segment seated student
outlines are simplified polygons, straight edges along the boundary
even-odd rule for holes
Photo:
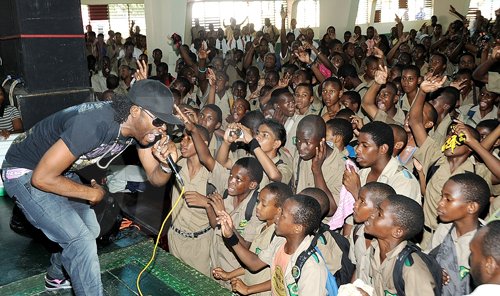
[[[405,115],[403,111],[396,106],[400,99],[397,96],[397,87],[391,82],[387,82],[387,67],[380,66],[375,75],[374,84],[373,82],[363,98],[361,106],[372,121],[379,121],[387,123],[396,123],[402,125],[404,124]]]
[[[342,83],[339,79],[334,77],[331,77],[324,80],[322,84],[322,91],[321,95],[324,106],[319,114],[323,118],[325,122],[335,117],[339,110],[342,109],[342,105],[340,103],[340,97],[342,97],[343,91]]]
[[[500,240],[500,221],[493,221],[479,229],[470,244],[470,267],[471,265],[470,273],[477,287],[469,296],[498,295],[500,294],[500,244],[498,243]]]
[[[480,92],[478,105],[465,105],[460,108],[460,119],[465,123],[474,127],[481,121],[489,119],[497,119],[498,113],[498,109],[497,107],[499,99],[499,95],[496,93],[488,91],[484,85]]]
[[[398,160],[392,157],[392,152],[394,148],[394,137],[391,129],[386,123],[375,121],[363,126],[359,134],[358,139],[359,143],[356,149],[357,161],[362,168],[358,173],[351,171],[345,170],[343,183],[352,195],[357,198],[360,187],[369,182],[376,181],[390,185],[394,188],[398,194],[405,194],[419,203],[421,203],[421,195],[419,183],[413,175],[405,168],[399,165]]]
[[[401,86],[403,90],[404,94],[401,100],[401,109],[406,115],[409,111],[418,91],[418,85],[421,81],[420,74],[420,70],[417,66],[413,65],[409,65],[404,67],[402,71],[401,80]]]
[[[215,82],[213,82],[213,78],[209,78],[210,84],[211,86],[209,91],[207,100],[207,104],[215,104],[221,109],[222,113],[222,118],[226,118],[230,113],[232,105],[232,102],[230,102],[231,95],[229,90],[227,86],[228,77],[225,72],[220,71],[215,73]]]
[[[449,144],[453,137],[459,134],[456,123],[449,127],[447,140],[443,142],[438,142],[433,137],[429,137],[422,122],[423,113],[422,110],[426,94],[436,90],[440,87],[445,78],[440,81],[432,81],[432,77],[423,81],[420,86],[420,91],[409,113],[409,123],[416,142],[419,148],[413,157],[423,166],[421,170],[422,174],[421,180],[425,180],[424,202],[423,206],[425,217],[425,223],[423,239],[421,244],[424,249],[428,248],[432,234],[436,230],[438,225],[437,216],[437,204],[441,197],[441,191],[445,182],[452,176],[458,174],[466,172],[473,172],[484,178],[490,184],[496,184],[497,179],[493,177],[488,168],[484,165],[469,158],[473,154],[473,149],[477,150],[474,139],[478,142],[480,137],[476,130],[471,127],[460,124],[460,133],[466,134],[465,139],[465,145],[454,146]]]
[[[314,98],[312,94],[312,88],[310,84],[306,83],[300,83],[295,89],[294,95],[295,103],[296,113],[300,115],[307,115],[312,114],[314,113],[312,109],[312,103],[314,100]]]
[[[489,119],[480,122],[476,127],[476,129],[479,133],[481,137],[481,146],[485,147],[491,155],[500,160],[499,154],[500,140],[499,134],[500,135],[499,121],[496,119]],[[488,216],[492,215],[496,210],[500,208],[500,198],[497,197],[500,196],[500,183],[492,186],[491,190],[492,196],[492,201],[490,201],[490,207]]]
[[[369,88],[368,83],[361,81],[359,77],[356,69],[353,65],[345,64],[338,70],[338,75],[339,79],[342,79],[343,83],[343,88],[346,90],[351,90],[355,91],[359,93],[361,98],[363,98]]]
[[[218,211],[218,220],[227,245],[231,247],[234,252],[245,266],[251,271],[256,272],[270,265],[271,273],[271,287],[272,295],[314,295],[323,296],[327,295],[326,285],[327,279],[327,268],[321,256],[311,255],[303,265],[300,278],[297,283],[293,275],[292,268],[295,264],[299,255],[310,246],[313,232],[319,227],[321,220],[320,206],[314,198],[303,195],[293,195],[284,202],[281,213],[276,223],[276,232],[277,238],[273,239],[269,247],[261,251],[258,255],[248,250],[237,237],[231,217],[224,211]]]
[[[230,124],[224,137],[225,141],[220,153],[217,156],[218,161],[225,167],[232,167],[233,160],[229,158],[229,153],[228,144],[242,142],[249,146],[249,150],[257,159],[263,167],[265,173],[259,187],[262,188],[272,181],[277,182],[282,182],[288,184],[292,176],[291,156],[284,151],[279,151],[286,141],[286,133],[282,125],[273,120],[266,119],[260,124],[256,133],[252,132],[251,129],[241,124]],[[222,155],[223,152],[228,152],[224,155]],[[241,136],[236,135],[241,132]]]
[[[203,142],[196,144],[208,146],[209,133],[204,127],[192,124],[186,124],[185,132],[180,145],[180,153],[182,157],[177,163],[180,167],[179,172],[184,182],[186,192],[182,200],[172,213],[172,222],[167,236],[169,249],[170,253],[182,261],[206,275],[210,277],[210,264],[209,251],[213,234],[207,215],[207,210],[208,202],[206,195],[208,194],[206,185],[211,175],[210,170],[200,160],[197,153],[197,148],[191,135],[192,134],[198,135]],[[180,186],[172,186],[172,206],[174,205],[181,190]]]
[[[202,126],[206,128],[209,133],[210,138],[209,143],[209,149],[212,156],[215,157],[223,141],[223,137],[218,135],[216,131],[219,131],[222,124],[222,114],[221,110],[217,105],[213,104],[206,104],[201,110],[198,117],[199,123]]]
[[[447,70],[451,70],[447,68],[448,60],[446,56],[442,53],[434,52],[430,58],[429,61],[429,65],[427,73],[432,73],[432,76],[436,76],[438,80],[439,79],[443,79],[446,77],[444,84],[445,85],[449,85],[449,81],[447,75]]]
[[[260,220],[264,222],[258,231],[258,234],[253,241],[249,249],[252,252],[258,255],[263,250],[267,249],[275,236],[276,225],[278,218],[281,214],[283,204],[288,197],[293,196],[289,186],[283,183],[277,182],[272,182],[265,186],[260,192],[258,198],[258,203],[256,207],[256,215]],[[214,278],[226,281],[230,280],[233,292],[237,292],[246,295],[270,296],[271,292],[270,269],[267,267],[255,273],[253,273],[241,267],[235,270],[227,271],[217,267],[213,271]],[[244,278],[237,278],[242,275]]]
[[[354,222],[356,223],[348,237],[351,244],[350,260],[359,267],[356,270],[356,278],[358,278],[362,271],[361,267],[366,267],[366,265],[361,263],[364,260],[368,260],[368,250],[371,244],[373,237],[365,234],[365,222],[369,219],[372,214],[376,213],[377,209],[382,201],[390,195],[396,194],[395,190],[390,186],[386,184],[377,182],[370,182],[360,188],[359,196],[354,205],[354,210],[353,214]]]
[[[240,122],[240,121],[246,113],[250,111],[250,105],[248,101],[246,99],[242,98],[236,98],[234,102],[233,103],[230,114],[227,116],[223,123],[222,129],[226,131],[228,124],[232,123],[236,123]]]
[[[318,240],[316,245],[321,252],[329,271],[336,276],[337,283],[342,284],[350,282],[354,271],[354,266],[349,258],[349,241],[337,232],[330,231],[330,227],[326,224],[331,217],[327,216],[330,206],[328,196],[321,189],[309,187],[301,191],[300,194],[312,197],[320,204],[321,213],[323,221],[315,236]],[[341,240],[345,243],[342,247],[336,242]]]
[[[258,68],[254,66],[250,66],[246,71],[245,82],[246,80],[247,86],[247,95],[246,99],[250,102],[251,108],[252,111],[260,108],[260,104],[258,98],[260,94],[260,89],[258,83],[260,79],[260,76]]]
[[[376,210],[365,223],[365,233],[373,236],[375,239],[368,250],[368,259],[365,266],[361,266],[361,271],[359,278],[374,288],[374,295],[396,295],[396,290],[393,277],[393,270],[395,266],[397,257],[400,253],[407,245],[409,240],[422,231],[424,220],[422,208],[418,203],[407,197],[400,195],[390,195],[380,203]],[[434,295],[435,281],[427,266],[419,255],[413,254],[411,256],[413,264],[409,262],[404,264],[402,268],[402,278],[404,281],[404,291],[406,295]]]
[[[335,118],[327,121],[326,124],[326,143],[332,148],[337,147],[338,150],[341,151],[344,156],[352,158],[355,158],[355,152],[353,147],[349,145],[349,144],[353,138],[353,133],[352,124],[348,121],[342,118]]]
[[[292,156],[295,153],[294,140],[295,133],[299,122],[303,117],[302,115],[295,114],[295,101],[293,96],[287,88],[275,89],[271,94],[271,98],[268,104],[274,107],[273,119],[280,123],[284,125],[287,135],[287,139],[285,147],[289,152]]]
[[[459,99],[460,95],[459,91],[455,87],[449,86],[445,87],[442,87],[431,93],[429,103],[432,104],[438,114],[438,118],[433,130],[433,131],[428,134],[438,141],[442,141],[446,139],[446,135],[448,127],[452,122],[452,115],[456,107],[456,103]]]
[[[378,57],[371,55],[365,59],[365,73],[361,75],[359,75],[359,79],[363,82],[367,84],[369,87],[374,80],[375,78],[375,73],[378,69],[379,68],[379,64],[381,61]]]
[[[337,148],[331,148],[327,145],[325,140],[326,134],[326,125],[323,119],[317,115],[308,115],[299,122],[296,134],[296,144],[297,152],[294,156],[293,163],[294,176],[292,185],[295,191],[299,192],[305,188],[310,187],[315,187],[324,191],[327,195],[330,201],[329,217],[335,213],[339,199],[339,195],[342,184],[342,180],[340,175],[336,170],[344,167],[345,163],[345,159],[341,153]]]
[[[447,224],[440,224],[433,235],[430,247],[430,254],[435,257],[437,261],[443,269],[443,273],[445,278],[442,295],[464,295],[471,292],[472,284],[469,275],[470,266],[469,265],[469,244],[475,234],[480,226],[479,216],[489,203],[490,191],[487,183],[482,178],[475,174],[471,173],[453,175],[444,185],[442,191],[442,196],[438,204],[437,210],[440,221]]]
[[[349,109],[353,111],[355,115],[361,118],[365,124],[369,122],[369,118],[365,116],[361,110],[361,97],[358,92],[352,91],[353,90],[349,91],[345,91],[341,97],[340,102],[344,107]]]
[[[392,155],[392,157],[396,158],[401,166],[404,166],[412,173],[413,165],[412,161],[408,161],[411,162],[411,168],[406,167],[407,163],[402,163],[402,162],[399,155],[406,147],[408,140],[408,135],[403,127],[397,124],[389,124],[392,130],[394,138],[394,147]],[[412,149],[413,147],[409,148]]]
[[[472,70],[465,68],[459,70],[455,75],[453,81],[450,85],[459,89],[460,93],[460,97],[456,104],[456,108],[467,105],[477,105],[479,98],[479,88],[475,86],[472,77]]]
[[[215,186],[216,192],[208,196],[210,207],[206,209],[211,225],[215,228],[217,224],[216,215],[220,210],[229,213],[236,230],[237,235],[242,244],[248,249],[251,243],[258,234],[258,229],[262,223],[257,217],[255,211],[256,200],[258,194],[257,190],[263,174],[262,167],[255,158],[245,157],[236,161],[231,170],[227,170],[217,163],[213,167],[211,179],[208,181]],[[210,254],[211,266],[216,266],[220,267],[224,270],[233,270],[241,267],[240,262],[225,244],[219,229],[215,229],[212,244],[210,250]],[[253,207],[251,213],[251,217],[248,217],[248,207]],[[229,288],[229,283],[225,285]]]

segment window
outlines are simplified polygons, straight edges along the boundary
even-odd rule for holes
[[[123,38],[127,38],[129,35],[129,30],[131,21],[135,21],[135,25],[138,25],[141,29],[141,34],[146,35],[145,15],[144,10],[144,4],[107,4],[107,17],[105,14],[105,8],[102,4],[97,7],[90,5],[81,5],[83,25],[85,31],[85,26],[89,24],[93,26],[93,30],[96,34],[103,33],[107,39],[107,31],[110,30],[121,33]],[[100,8],[97,10],[94,8]]]
[[[494,5],[496,1],[497,0],[471,0],[470,3],[469,9],[467,13],[467,19],[469,19],[471,25],[476,18],[476,11],[479,10],[481,11],[481,15],[488,20],[491,19],[494,21],[496,17],[495,14],[495,10],[498,9],[498,1],[496,5]]]
[[[297,27],[301,28],[310,27],[319,27],[319,0],[300,0],[297,5],[297,13],[296,17],[297,23]]]
[[[394,22],[396,13],[403,21],[409,21],[426,19],[430,19],[433,13],[432,4],[432,0],[414,0],[410,1],[406,0],[359,0],[358,13],[356,20],[356,24],[367,24],[372,22],[371,11],[373,3],[375,3],[375,14],[373,17],[373,22],[390,23]]]
[[[264,19],[269,18],[272,24],[279,29],[281,26],[281,18],[280,13],[282,5],[287,10],[287,0],[270,0],[266,1],[218,1],[194,2],[192,6],[192,25],[194,25],[194,19],[197,18],[201,26],[204,26],[208,31],[208,25],[213,24],[215,30],[222,27],[224,23],[227,27],[230,23],[230,18],[235,18],[238,25],[248,17],[248,21],[245,24],[249,22],[254,24],[255,30],[260,30],[264,25]],[[299,1],[302,2],[318,2],[318,0],[309,0],[307,1]],[[298,19],[298,27],[302,25]],[[287,25],[289,23],[287,19]]]

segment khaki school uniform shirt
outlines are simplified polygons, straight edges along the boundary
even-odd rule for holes
[[[263,222],[256,217],[256,205],[253,209],[251,219],[248,221],[245,220],[245,213],[248,203],[255,191],[251,191],[243,201],[239,205],[235,207],[235,197],[228,195],[224,202],[225,210],[231,217],[235,228],[242,237],[248,242],[252,242],[258,233],[258,228]],[[234,255],[225,245],[222,236],[220,228],[214,230],[214,234],[212,246],[210,254],[212,267],[220,267],[225,270],[229,271],[241,267],[240,264]],[[211,183],[215,186],[218,192],[222,195],[227,186],[229,171],[223,167],[218,163],[216,163],[210,179]]]
[[[409,100],[407,94],[405,93],[401,99],[401,105],[400,109],[404,112],[408,113],[410,110],[412,104],[409,103]]]
[[[373,121],[380,121],[389,124],[396,124],[401,126],[403,125],[405,120],[405,116],[406,116],[402,110],[398,108],[396,108],[396,114],[391,118],[386,112],[382,110],[378,110],[374,118],[373,117]]]
[[[325,263],[332,274],[334,274],[342,268],[341,262],[342,256],[342,251],[329,231],[326,231],[320,239],[318,239],[317,244],[318,249],[320,250],[323,256]]]
[[[296,150],[295,142],[297,129],[298,124],[303,117],[306,117],[303,115],[299,115],[295,114],[287,119],[284,125],[286,132],[287,139],[284,147],[286,148],[290,155],[294,155]]]
[[[374,295],[383,296],[396,295],[396,291],[393,279],[393,271],[397,257],[407,244],[407,241],[402,242],[392,250],[386,254],[386,258],[382,263],[380,260],[380,249],[376,240],[374,240],[371,247],[368,249],[369,255],[369,266],[365,269],[365,273],[360,276],[366,283],[374,288]],[[406,296],[434,295],[433,287],[435,286],[434,280],[426,265],[418,255],[412,253],[413,265],[403,265],[402,277],[405,283],[404,288]]]
[[[497,119],[498,109],[496,106],[493,106],[492,110],[483,117],[481,117],[481,112],[480,114],[479,106],[467,105],[463,105],[465,106],[460,107],[460,117],[461,121],[474,127],[480,122],[484,120],[491,119]],[[472,114],[473,113],[472,117],[468,114]]]
[[[326,288],[327,272],[327,268],[322,258],[314,254],[306,261],[301,270],[301,276],[297,284],[292,274],[292,269],[299,255],[310,246],[312,240],[312,236],[306,236],[294,253],[290,257],[282,278],[278,276],[271,274],[271,281],[279,281],[284,287],[285,293],[282,295],[291,296],[324,296],[327,292]],[[284,245],[286,241],[284,238],[279,237],[279,239],[274,239],[266,250],[262,250],[258,255],[260,259],[271,267],[271,271],[274,272],[273,260],[280,247]]]
[[[419,183],[416,179],[411,172],[410,172],[405,168],[401,166],[396,158],[391,157],[390,161],[389,161],[376,181],[387,184],[394,188],[397,193],[408,197],[416,201],[421,205],[421,193]],[[359,171],[360,182],[363,187],[367,182],[367,178],[370,172],[371,172],[371,168],[364,168]]]
[[[324,161],[321,169],[323,174],[324,179],[328,188],[332,194],[335,201],[338,205],[339,199],[339,195],[342,184],[343,171],[345,166],[345,158],[339,150],[335,147],[333,148],[331,153]],[[313,174],[311,168],[312,160],[301,160],[299,166],[299,156],[297,152],[294,157],[293,165],[294,173],[294,177],[293,181],[296,188],[296,192],[299,192],[308,187],[316,187]]]
[[[203,230],[209,226],[209,221],[205,208],[189,207],[184,199],[182,199],[172,213],[172,225],[178,229],[190,233]],[[178,164],[181,168],[179,172],[185,183],[185,191],[195,191],[206,196],[207,183],[211,176],[211,174],[203,165],[195,176],[191,180],[189,172],[186,158],[181,158],[178,162]],[[180,185],[177,182],[172,188],[172,208],[180,194],[181,189]]]
[[[251,245],[249,250],[255,254],[259,255],[261,251],[266,249],[271,245],[271,240],[275,238],[275,224],[273,224],[268,227],[264,229],[266,225],[264,222],[258,229],[259,234],[255,238]],[[267,267],[257,273],[253,273],[246,269],[244,274],[243,281],[247,286],[256,285],[264,282],[270,279],[270,269],[271,268]],[[267,292],[257,293],[251,295],[262,296],[271,296],[271,291]]]
[[[272,159],[273,163],[274,163],[281,174],[282,176],[281,182],[285,184],[289,184],[293,174],[292,160],[291,158],[286,151],[281,151],[277,156]],[[261,189],[271,182],[269,178],[265,172],[264,172],[262,180],[259,186],[259,189]]]
[[[441,197],[441,192],[445,182],[453,175],[469,172],[474,172],[485,179],[491,188],[491,173],[483,164],[477,163],[471,158],[469,158],[452,172],[448,161],[441,151],[441,143],[437,143],[432,137],[428,137],[424,143],[417,151],[413,156],[422,164],[424,173],[427,173],[432,165],[439,166],[427,184],[425,193],[423,206],[425,221],[425,225],[433,230],[437,229],[438,224],[437,219],[437,205]]]

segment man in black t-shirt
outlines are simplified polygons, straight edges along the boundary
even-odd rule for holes
[[[169,180],[171,172],[166,157],[170,154],[174,161],[178,160],[174,142],[169,142],[166,133],[168,124],[183,124],[180,120],[172,114],[173,96],[169,89],[158,81],[142,80],[134,84],[127,97],[117,97],[111,102],[86,103],[65,109],[46,118],[15,140],[8,151],[2,167],[2,176],[7,193],[13,198],[32,224],[43,231],[47,237],[62,246],[62,252],[53,254],[45,279],[46,290],[73,289],[76,295],[87,295],[98,296],[103,294],[97,249],[95,240],[99,233],[99,228],[94,211],[89,206],[99,203],[105,195],[105,190],[92,179],[90,186],[83,185],[74,171],[94,163],[103,169],[127,147],[132,144],[136,144],[139,157],[151,184],[157,186],[162,186]],[[110,160],[102,161],[111,156]]]

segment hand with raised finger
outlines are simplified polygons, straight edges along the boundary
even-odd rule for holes
[[[377,84],[382,85],[386,83],[387,82],[388,72],[387,66],[385,66],[379,65],[379,69],[375,72],[375,76],[374,79]]]
[[[316,172],[320,171],[325,160],[327,155],[327,147],[325,139],[323,138],[320,142],[318,147],[316,147],[316,153],[314,157],[312,158],[311,169],[313,173]]]
[[[420,90],[424,92],[424,93],[428,93],[433,92],[440,88],[445,82],[447,79],[446,75],[442,77],[436,76],[432,76],[432,73],[427,73],[431,75],[426,75],[426,77],[423,81],[420,86]]]
[[[353,170],[351,171],[346,169],[344,172],[343,177],[343,184],[346,188],[353,196],[356,200],[357,199],[359,191],[361,184],[359,175]]]
[[[190,133],[193,132],[196,127],[194,123],[189,117],[189,116],[184,113],[177,105],[174,105],[174,108],[177,112],[178,118],[179,116],[181,120],[184,124],[185,128],[186,131]]]
[[[225,238],[229,238],[230,237],[234,234],[234,230],[233,229],[234,225],[231,216],[225,211],[216,211],[217,216],[217,220],[221,227],[221,230],[222,234]]]
[[[148,64],[144,61],[146,60],[137,60],[136,62],[138,67],[134,75],[136,81],[144,80],[148,78]]]

